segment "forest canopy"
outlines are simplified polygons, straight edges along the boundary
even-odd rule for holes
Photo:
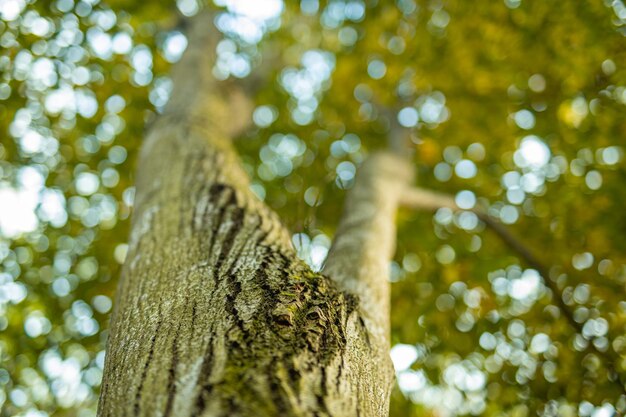
[[[626,164],[626,6],[622,0],[587,1],[337,0],[219,0],[207,5],[198,0],[156,1],[120,0],[0,0],[0,416],[95,416],[104,365],[105,346],[118,277],[127,252],[137,155],[145,130],[163,110],[173,88],[169,70],[187,48],[187,20],[208,6],[223,37],[216,45],[213,75],[225,84],[244,85],[254,92],[254,108],[241,113],[251,121],[235,142],[255,194],[277,212],[290,231],[297,254],[317,272],[322,267],[334,235],[346,192],[352,188],[358,167],[367,155],[387,148],[395,135],[408,137],[418,187],[451,196],[457,208],[401,209],[397,219],[397,246],[389,278],[392,284],[391,355],[398,380],[392,396],[391,416],[524,415],[605,417],[626,414]]]

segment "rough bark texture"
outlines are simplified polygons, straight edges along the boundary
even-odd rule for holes
[[[386,158],[376,158],[359,177],[326,270],[338,280],[313,272],[295,257],[289,235],[274,214],[251,194],[228,137],[242,126],[242,105],[229,90],[219,89],[210,76],[212,48],[211,22],[199,17],[191,30],[189,48],[174,74],[174,94],[166,111],[148,132],[139,160],[136,203],[128,257],[124,266],[112,322],[98,416],[382,416],[388,414],[388,400],[393,376],[388,354],[388,289],[386,264],[393,248],[395,191],[371,197],[384,189],[384,181],[396,182],[393,176],[376,176]]]

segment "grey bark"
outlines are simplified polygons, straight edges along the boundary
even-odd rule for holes
[[[393,219],[399,191],[409,172],[386,156],[373,157],[359,174],[324,273],[315,273],[295,256],[288,233],[274,213],[249,191],[248,182],[229,140],[244,124],[247,104],[232,88],[223,88],[211,78],[213,39],[210,19],[206,16],[197,18],[191,28],[189,48],[173,73],[174,91],[168,107],[148,131],[139,158],[136,201],[128,256],[124,265],[110,331],[98,416],[387,416],[393,374],[388,354],[389,341],[387,265],[393,249],[394,233]]]

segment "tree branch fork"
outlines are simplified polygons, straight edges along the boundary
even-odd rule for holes
[[[347,193],[345,207],[321,275],[298,260],[286,229],[272,210],[253,196],[231,141],[249,122],[249,100],[219,84],[211,75],[216,38],[210,14],[202,14],[192,19],[187,52],[173,70],[173,94],[164,112],[147,133],[139,156],[136,205],[131,230],[133,245],[120,280],[110,332],[98,416],[144,415],[182,416],[386,416],[394,376],[389,356],[389,264],[396,246],[396,211],[402,206],[417,209],[458,208],[451,197],[413,186],[414,168],[410,160],[398,152],[398,140],[394,135],[395,152],[373,152],[358,170],[354,186]],[[519,242],[481,211],[473,211],[527,261],[543,274],[540,265]]]

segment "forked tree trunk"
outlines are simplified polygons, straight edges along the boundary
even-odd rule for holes
[[[388,262],[394,247],[394,217],[398,194],[410,174],[404,165],[384,155],[372,158],[362,168],[348,201],[324,274],[314,272],[296,257],[287,232],[276,216],[249,191],[246,176],[229,141],[248,113],[238,95],[219,86],[211,77],[213,45],[211,20],[206,16],[197,18],[191,28],[189,49],[173,73],[174,93],[166,110],[149,130],[140,155],[136,200],[129,251],[123,271],[112,321],[98,416],[387,416],[393,376],[388,353]]]

